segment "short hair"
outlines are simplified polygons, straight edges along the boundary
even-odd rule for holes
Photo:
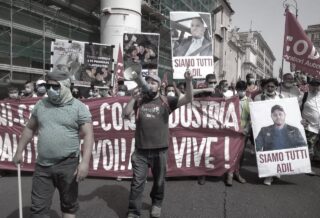
[[[260,83],[261,88],[264,88],[265,87],[267,83],[267,79],[262,79],[261,78]]]
[[[290,73],[285,73],[282,77],[283,79],[288,76],[292,76],[292,77],[294,76]]]
[[[219,82],[219,86],[220,86],[224,83],[227,82],[228,84],[228,81],[226,80],[222,80]]]
[[[266,84],[271,83],[272,83],[276,86],[278,87],[279,85],[279,83],[277,79],[275,78],[270,78],[266,80]]]
[[[284,112],[285,112],[282,106],[278,105],[274,105],[271,109],[271,113],[272,113],[277,110]]]
[[[205,80],[207,82],[209,81],[207,80],[214,79],[216,80],[216,78],[215,74],[207,74]]]
[[[7,89],[8,89],[8,92],[17,91],[18,92],[19,91],[18,87],[17,87],[13,85],[9,85]]]
[[[250,78],[254,78],[254,75],[252,73],[248,73],[246,76],[246,80],[248,80]]]
[[[174,85],[172,84],[168,84],[165,88],[165,92],[167,92],[167,90],[169,87],[173,87],[174,89]]]
[[[235,87],[237,91],[238,90],[246,90],[247,86],[245,81],[243,81],[241,80],[237,82]]]

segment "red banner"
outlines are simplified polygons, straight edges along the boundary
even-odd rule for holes
[[[304,71],[312,76],[316,77],[320,77],[320,56],[313,44],[306,34],[294,15],[287,9],[286,10],[285,33],[284,37],[283,58],[292,64],[294,64],[296,69]]]
[[[228,99],[228,100],[208,98],[196,99],[192,103],[175,110],[171,115],[169,119],[170,130],[168,160],[168,176],[210,175],[215,176],[219,176],[229,170],[234,168],[239,156],[239,152],[243,147],[243,137],[241,133],[239,117],[239,102],[237,98]],[[133,116],[130,120],[125,120],[121,117],[122,111],[130,97],[110,97],[112,98],[89,99],[83,101],[90,110],[93,120],[95,143],[93,148],[89,174],[93,176],[108,177],[131,176],[131,155],[134,150],[135,139],[134,141],[135,119]],[[0,101],[0,169],[15,169],[15,165],[11,162],[16,149],[19,136],[31,113],[32,108],[38,99],[26,99],[20,100]],[[33,171],[36,155],[37,136],[35,136],[27,146],[24,154],[24,160],[22,170],[27,171]]]

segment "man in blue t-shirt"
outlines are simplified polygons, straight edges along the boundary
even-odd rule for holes
[[[151,74],[146,77],[146,82],[141,94],[137,88],[132,97],[124,109],[124,117],[129,118],[134,112],[136,117],[135,146],[135,150],[132,155],[131,159],[132,163],[133,175],[129,200],[128,218],[139,217],[142,204],[142,199],[144,188],[148,173],[148,168],[150,167],[153,175],[154,181],[150,196],[152,200],[151,217],[160,217],[161,213],[161,207],[164,196],[164,186],[166,171],[168,145],[169,129],[168,123],[169,115],[175,109],[192,101],[193,97],[192,92],[192,77],[189,70],[185,73],[186,87],[185,95],[181,94],[179,97],[163,96],[160,93],[161,79],[156,75]]]
[[[83,103],[73,97],[70,89],[71,81],[67,73],[63,71],[55,70],[46,74],[46,88],[48,96],[38,101],[33,109],[31,117],[21,134],[17,149],[13,161],[17,164],[23,163],[23,152],[27,145],[32,139],[35,134],[38,134],[37,151],[37,158],[32,182],[31,205],[31,217],[49,217],[52,199],[55,189],[59,190],[61,210],[64,218],[75,218],[79,207],[78,198],[78,183],[88,175],[89,163],[94,140],[91,117],[90,111]],[[80,149],[80,139],[83,138],[82,151],[82,158],[79,163]]]

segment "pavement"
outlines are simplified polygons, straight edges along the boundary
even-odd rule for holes
[[[304,174],[289,176],[282,176],[278,179],[270,186],[263,185],[263,179],[259,179],[257,175],[257,170],[254,157],[246,152],[242,173],[243,177],[247,180],[247,184],[241,184],[235,181],[232,187],[226,187],[224,183],[224,178],[220,177],[208,177],[205,185],[198,185],[196,177],[167,178],[165,193],[165,198],[162,208],[162,218],[265,218],[301,218],[305,217],[312,218],[320,218],[320,163],[312,168],[318,174],[314,176],[309,176]],[[117,181],[116,179],[96,178],[91,177],[80,183],[79,194],[79,198],[80,208],[77,214],[77,218],[122,218],[126,217],[130,187],[130,180]],[[0,218],[15,218],[19,217],[17,176],[14,171],[0,178]],[[23,211],[24,217],[30,217],[30,201],[32,177],[32,173],[23,173],[22,178]],[[149,195],[152,185],[152,179],[148,179],[143,198],[142,218],[149,217],[151,205],[151,201]],[[53,199],[51,210],[51,218],[61,217],[58,192],[56,192]]]

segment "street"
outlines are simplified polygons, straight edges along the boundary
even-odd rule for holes
[[[316,218],[320,216],[320,175],[312,176],[305,175],[283,176],[277,180],[270,186],[263,185],[263,179],[258,179],[254,158],[247,153],[242,171],[243,177],[247,179],[247,184],[241,184],[235,181],[232,187],[225,187],[223,178],[212,177],[208,178],[206,184],[202,186],[197,184],[197,179],[194,177],[172,178],[167,178],[165,200],[162,207],[162,218],[233,218],[244,217],[293,218],[312,217]],[[114,179],[94,178],[88,178],[80,184],[79,198],[80,209],[76,217],[83,218],[89,217],[100,218],[122,218],[126,217],[130,187],[130,180],[126,180],[118,181]],[[0,178],[0,205],[1,217],[15,218],[19,216],[17,178],[13,172],[8,175]],[[22,179],[23,201],[23,209],[24,217],[29,217],[31,188],[32,177],[31,173],[23,173]],[[153,181],[149,179],[146,185],[143,201],[142,217],[149,217],[149,210],[151,206],[151,202],[149,195]],[[51,211],[51,218],[60,217],[59,200],[57,191],[54,196]],[[315,172],[320,173],[319,165],[313,168]]]

